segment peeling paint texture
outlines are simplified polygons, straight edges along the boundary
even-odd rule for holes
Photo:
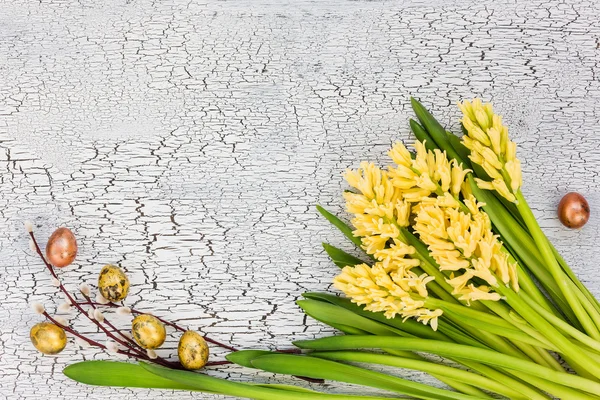
[[[597,247],[600,236],[600,23],[599,1],[405,1],[394,3],[373,1],[287,2],[248,1],[52,0],[28,1],[0,0],[0,398],[23,399],[179,399],[220,397],[200,394],[86,387],[68,380],[61,372],[66,365],[82,360],[111,358],[101,351],[79,349],[72,342],[60,356],[40,356],[28,340],[29,328],[41,319],[30,310],[28,303],[39,300],[52,312],[61,300],[42,265],[30,251],[23,222],[30,219],[43,243],[55,227],[64,225],[76,232],[80,251],[75,263],[59,274],[72,292],[84,281],[94,285],[103,264],[114,263],[126,270],[132,283],[127,305],[150,311],[242,348],[285,348],[294,340],[333,332],[303,315],[294,302],[306,290],[328,290],[336,269],[321,249],[322,240],[350,250],[340,235],[316,215],[315,203],[341,213],[342,170],[367,160],[388,164],[385,151],[395,140],[408,139],[409,95],[417,96],[453,129],[457,129],[459,99],[480,96],[493,101],[509,126],[523,160],[525,192],[543,228],[592,292],[600,296]],[[561,227],[554,213],[559,200],[568,190],[586,194],[593,211],[590,222],[581,231],[570,231]],[[298,380],[232,367],[209,372],[234,379],[306,384]],[[177,338],[171,335],[160,355],[175,355]],[[82,318],[71,324],[103,341]],[[347,386],[326,384],[325,391],[351,393]],[[113,317],[118,326],[127,327],[127,318]],[[213,361],[225,354],[212,348]],[[428,382],[421,374],[402,372]]]

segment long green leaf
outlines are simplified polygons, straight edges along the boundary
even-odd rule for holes
[[[424,128],[418,122],[413,119],[410,119],[409,123],[412,131],[417,139],[425,144],[426,149],[433,150],[437,148],[435,141],[431,138]]]
[[[253,368],[251,361],[253,359],[265,355],[272,354],[272,351],[260,350],[239,350],[239,351],[228,353],[225,357],[227,360],[236,364],[242,366],[249,368]]]
[[[156,376],[171,380],[194,387],[202,391],[211,391],[226,395],[261,400],[313,400],[332,399],[359,400],[389,400],[389,398],[369,396],[356,396],[318,393],[298,391],[296,390],[291,391],[275,387],[267,387],[237,382],[216,378],[203,374],[166,368],[152,364],[142,364],[142,367]]]
[[[338,337],[330,337],[314,340],[293,342],[297,346],[304,349],[325,350],[342,350],[388,348],[403,350],[421,351],[446,357],[455,357],[484,363],[530,374],[545,380],[588,392],[593,394],[600,393],[600,383],[578,376],[554,370],[535,363],[495,351],[456,344],[424,339],[372,336],[342,336]]]
[[[343,268],[347,266],[353,266],[365,263],[365,262],[358,258],[340,249],[326,243],[322,243],[323,247],[329,256],[332,260],[338,267]]]
[[[300,375],[373,387],[413,396],[422,399],[474,399],[474,397],[436,388],[419,383],[353,366],[342,364],[327,360],[304,356],[281,354],[272,354],[253,359],[252,363],[255,367],[269,372],[293,375]]]
[[[354,236],[352,232],[352,228],[350,227],[340,219],[336,216],[325,209],[322,206],[318,205],[316,207],[319,212],[331,223],[336,227],[349,239],[357,246],[360,248],[362,244],[360,238]]]
[[[105,361],[85,361],[69,365],[62,371],[66,376],[78,382],[90,385],[120,387],[132,387],[183,390],[198,390],[194,387],[157,376],[149,372],[137,364],[123,362]]]
[[[405,336],[404,332],[389,326],[369,319],[356,314],[344,308],[328,303],[320,301],[307,299],[309,300],[298,300],[297,304],[302,308],[304,312],[310,315],[314,318],[325,323],[341,324],[351,326],[373,334],[387,336],[392,335]]]
[[[430,137],[434,140],[436,145],[441,149],[446,151],[450,159],[454,159],[466,165],[466,163],[458,154],[452,146],[447,136],[446,130],[443,127],[420,102],[411,96],[411,104],[414,111],[421,124],[428,133]]]
[[[459,162],[463,164],[463,168],[472,169],[472,165],[469,158],[470,151],[462,144],[459,137],[453,134],[452,132],[446,131],[447,137],[449,142],[451,146],[456,152],[460,158]]]
[[[381,323],[418,337],[422,337],[434,339],[452,341],[439,331],[434,331],[428,326],[426,326],[412,319],[404,321],[400,318],[387,319],[382,312],[373,312],[364,310],[364,307],[352,303],[349,299],[333,295],[328,293],[306,292],[303,297],[310,299],[323,301],[340,306],[358,315]]]
[[[422,371],[431,374],[438,374],[444,376],[453,378],[458,381],[464,382],[475,386],[514,398],[521,397],[519,393],[510,388],[505,385],[488,378],[456,368],[424,360],[407,359],[401,357],[357,351],[331,351],[329,352],[319,352],[311,353],[311,356],[321,358],[337,361],[370,363],[410,369]]]

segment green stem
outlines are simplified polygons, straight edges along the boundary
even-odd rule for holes
[[[600,312],[600,303],[592,294],[587,288],[577,277],[571,269],[564,259],[548,239],[547,239],[549,244],[553,251],[555,256],[561,267],[569,277],[581,291],[594,307],[599,314]]]
[[[595,340],[584,333],[578,330],[559,318],[550,313],[544,309],[532,299],[529,296],[521,294],[522,297],[528,305],[562,332],[572,337],[583,344],[597,351],[600,351],[600,342]]]
[[[578,347],[574,345],[565,337],[551,324],[532,308],[522,299],[510,289],[500,285],[495,289],[506,297],[506,301],[527,321],[540,332],[544,334],[549,340],[557,346],[560,352],[577,360],[578,364],[583,367],[593,375],[600,377],[600,365],[590,358]],[[577,370],[576,366],[572,365],[571,366]]]
[[[520,189],[516,194],[517,202],[517,207],[527,226],[545,262],[547,267],[568,303],[572,308],[579,321],[583,326],[587,333],[595,339],[600,339],[600,332],[587,313],[570,286],[568,285],[566,277],[556,259],[547,239],[538,224]]]
[[[210,392],[233,396],[262,400],[320,400],[324,399],[367,400],[390,400],[386,397],[335,395],[319,393],[314,393],[267,388],[255,385],[241,383],[230,381],[188,371],[175,370],[142,363],[143,368],[152,373],[170,380],[206,391],[210,387]]]
[[[496,229],[501,235],[504,241],[508,243],[513,250],[519,255],[524,264],[535,276],[561,311],[575,327],[579,328],[581,325],[567,302],[560,289],[543,263],[535,243],[527,231],[525,231],[503,207],[493,194],[485,190],[479,188],[470,174],[468,178],[471,189],[477,200],[485,204],[483,207],[490,217]]]
[[[461,359],[467,359],[526,373],[552,382],[593,394],[600,393],[600,383],[575,375],[557,371],[526,360],[490,350],[455,344],[424,339],[397,338],[393,337],[353,336],[342,336],[338,337],[331,337],[309,341],[298,341],[293,344],[303,349],[324,350],[338,350],[386,348],[391,348],[402,350],[422,351],[446,357],[453,357]]]
[[[335,351],[333,352],[319,352],[311,353],[311,356],[321,358],[338,361],[366,363],[384,365],[421,371],[434,375],[444,376],[477,387],[513,398],[520,397],[519,393],[503,384],[488,378],[456,368],[438,364],[423,360],[413,360],[395,356],[353,351]]]

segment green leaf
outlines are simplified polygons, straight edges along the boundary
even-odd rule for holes
[[[463,145],[459,137],[452,133],[453,132],[446,131],[447,137],[449,142],[452,147],[456,152],[460,158],[459,162],[463,164],[463,168],[467,168],[472,169],[472,165],[469,158],[470,151]]]
[[[426,149],[430,150],[434,150],[438,148],[435,142],[429,135],[426,131],[418,122],[413,119],[410,119],[409,123],[412,131],[417,139],[418,140],[425,143]]]
[[[85,361],[69,365],[62,371],[66,376],[78,382],[90,385],[102,386],[125,387],[153,388],[164,389],[187,390],[197,390],[195,387],[183,384],[157,376],[149,372],[137,364],[123,362],[105,361]]]
[[[267,354],[271,354],[273,352],[261,350],[239,350],[241,351],[232,352],[226,355],[225,357],[227,360],[239,365],[250,368],[253,368],[251,361],[253,359]]]
[[[216,378],[203,374],[166,368],[152,364],[141,364],[143,368],[155,375],[161,377],[194,387],[202,391],[209,391],[230,396],[235,396],[243,398],[249,398],[261,400],[320,400],[324,399],[355,400],[390,400],[388,398],[369,396],[352,396],[293,390],[289,390],[284,387],[278,387],[257,385],[237,382]],[[272,357],[269,355],[257,357],[256,361],[265,357]]]
[[[282,354],[273,354],[254,359],[252,363],[255,367],[269,372],[293,375],[300,375],[373,387],[409,395],[423,399],[474,399],[475,397],[464,395],[446,390],[436,388],[419,383],[353,366],[343,364],[327,360],[305,356]]]
[[[350,227],[340,219],[336,216],[325,209],[319,205],[315,206],[319,212],[331,223],[336,227],[349,239],[353,242],[356,246],[361,247],[362,243],[360,238],[354,236],[352,232],[352,228]]]
[[[466,164],[451,145],[444,128],[419,101],[412,97],[411,98],[411,104],[414,111],[421,124],[425,129],[438,147],[443,150],[445,150],[450,160],[451,159],[455,159],[459,162]]]
[[[343,268],[347,266],[353,266],[365,263],[365,262],[358,258],[352,255],[347,253],[340,249],[326,243],[322,243],[323,247],[329,256],[332,260],[338,267]]]
[[[470,360],[521,372],[572,388],[581,390],[590,393],[600,393],[600,383],[579,376],[557,371],[526,360],[501,353],[497,351],[456,344],[452,344],[435,340],[374,336],[336,336],[313,340],[297,341],[293,343],[300,348],[318,350],[344,350],[367,349],[385,349],[389,348],[400,350],[420,351],[441,356]]]
[[[309,299],[322,301],[337,305],[358,315],[381,323],[404,332],[405,336],[408,334],[420,337],[451,341],[450,339],[440,332],[431,330],[431,327],[424,325],[412,319],[408,319],[404,321],[400,318],[394,318],[390,319],[386,318],[382,312],[373,312],[364,310],[364,308],[353,303],[349,299],[333,295],[328,293],[306,292],[302,296]]]
[[[328,303],[320,301],[307,299],[309,300],[300,300],[296,302],[305,312],[314,318],[324,323],[350,326],[373,334],[386,336],[391,335],[397,335],[404,336],[404,332],[402,331],[358,315],[344,308]]]

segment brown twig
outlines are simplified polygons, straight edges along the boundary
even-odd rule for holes
[[[44,257],[32,231],[29,234],[34,245],[36,251],[52,276],[58,283],[58,287],[64,294],[71,305],[75,306],[80,313],[84,315],[110,338],[125,348],[130,349],[128,351],[117,349],[118,353],[140,360],[152,362],[167,367],[177,369],[183,369],[182,365],[178,362],[172,362],[159,357],[155,359],[149,357],[142,347],[138,345],[135,341],[128,337],[105,318],[104,322],[112,331],[103,326],[101,322],[94,318],[91,318],[83,308],[84,305],[88,305],[94,309],[98,306],[105,306],[113,308],[122,307],[119,305],[111,302],[104,304],[93,302],[87,294],[82,293],[86,301],[82,302],[78,302],[66,289],[58,277],[53,267]],[[106,346],[96,341],[86,337],[69,327],[58,322],[45,311],[42,314],[49,320],[66,331],[91,345],[102,349],[107,350]],[[187,330],[177,324],[154,315],[131,308],[131,314],[145,314],[153,316],[163,323],[179,331],[184,332]],[[217,341],[205,335],[204,339],[208,342],[234,352],[239,351],[236,348]],[[207,367],[233,364],[229,361],[214,361],[206,364]],[[298,376],[295,377],[310,382],[323,384],[324,380]],[[276,350],[282,353],[300,353],[299,349]],[[118,333],[125,341],[116,337],[113,332]]]

